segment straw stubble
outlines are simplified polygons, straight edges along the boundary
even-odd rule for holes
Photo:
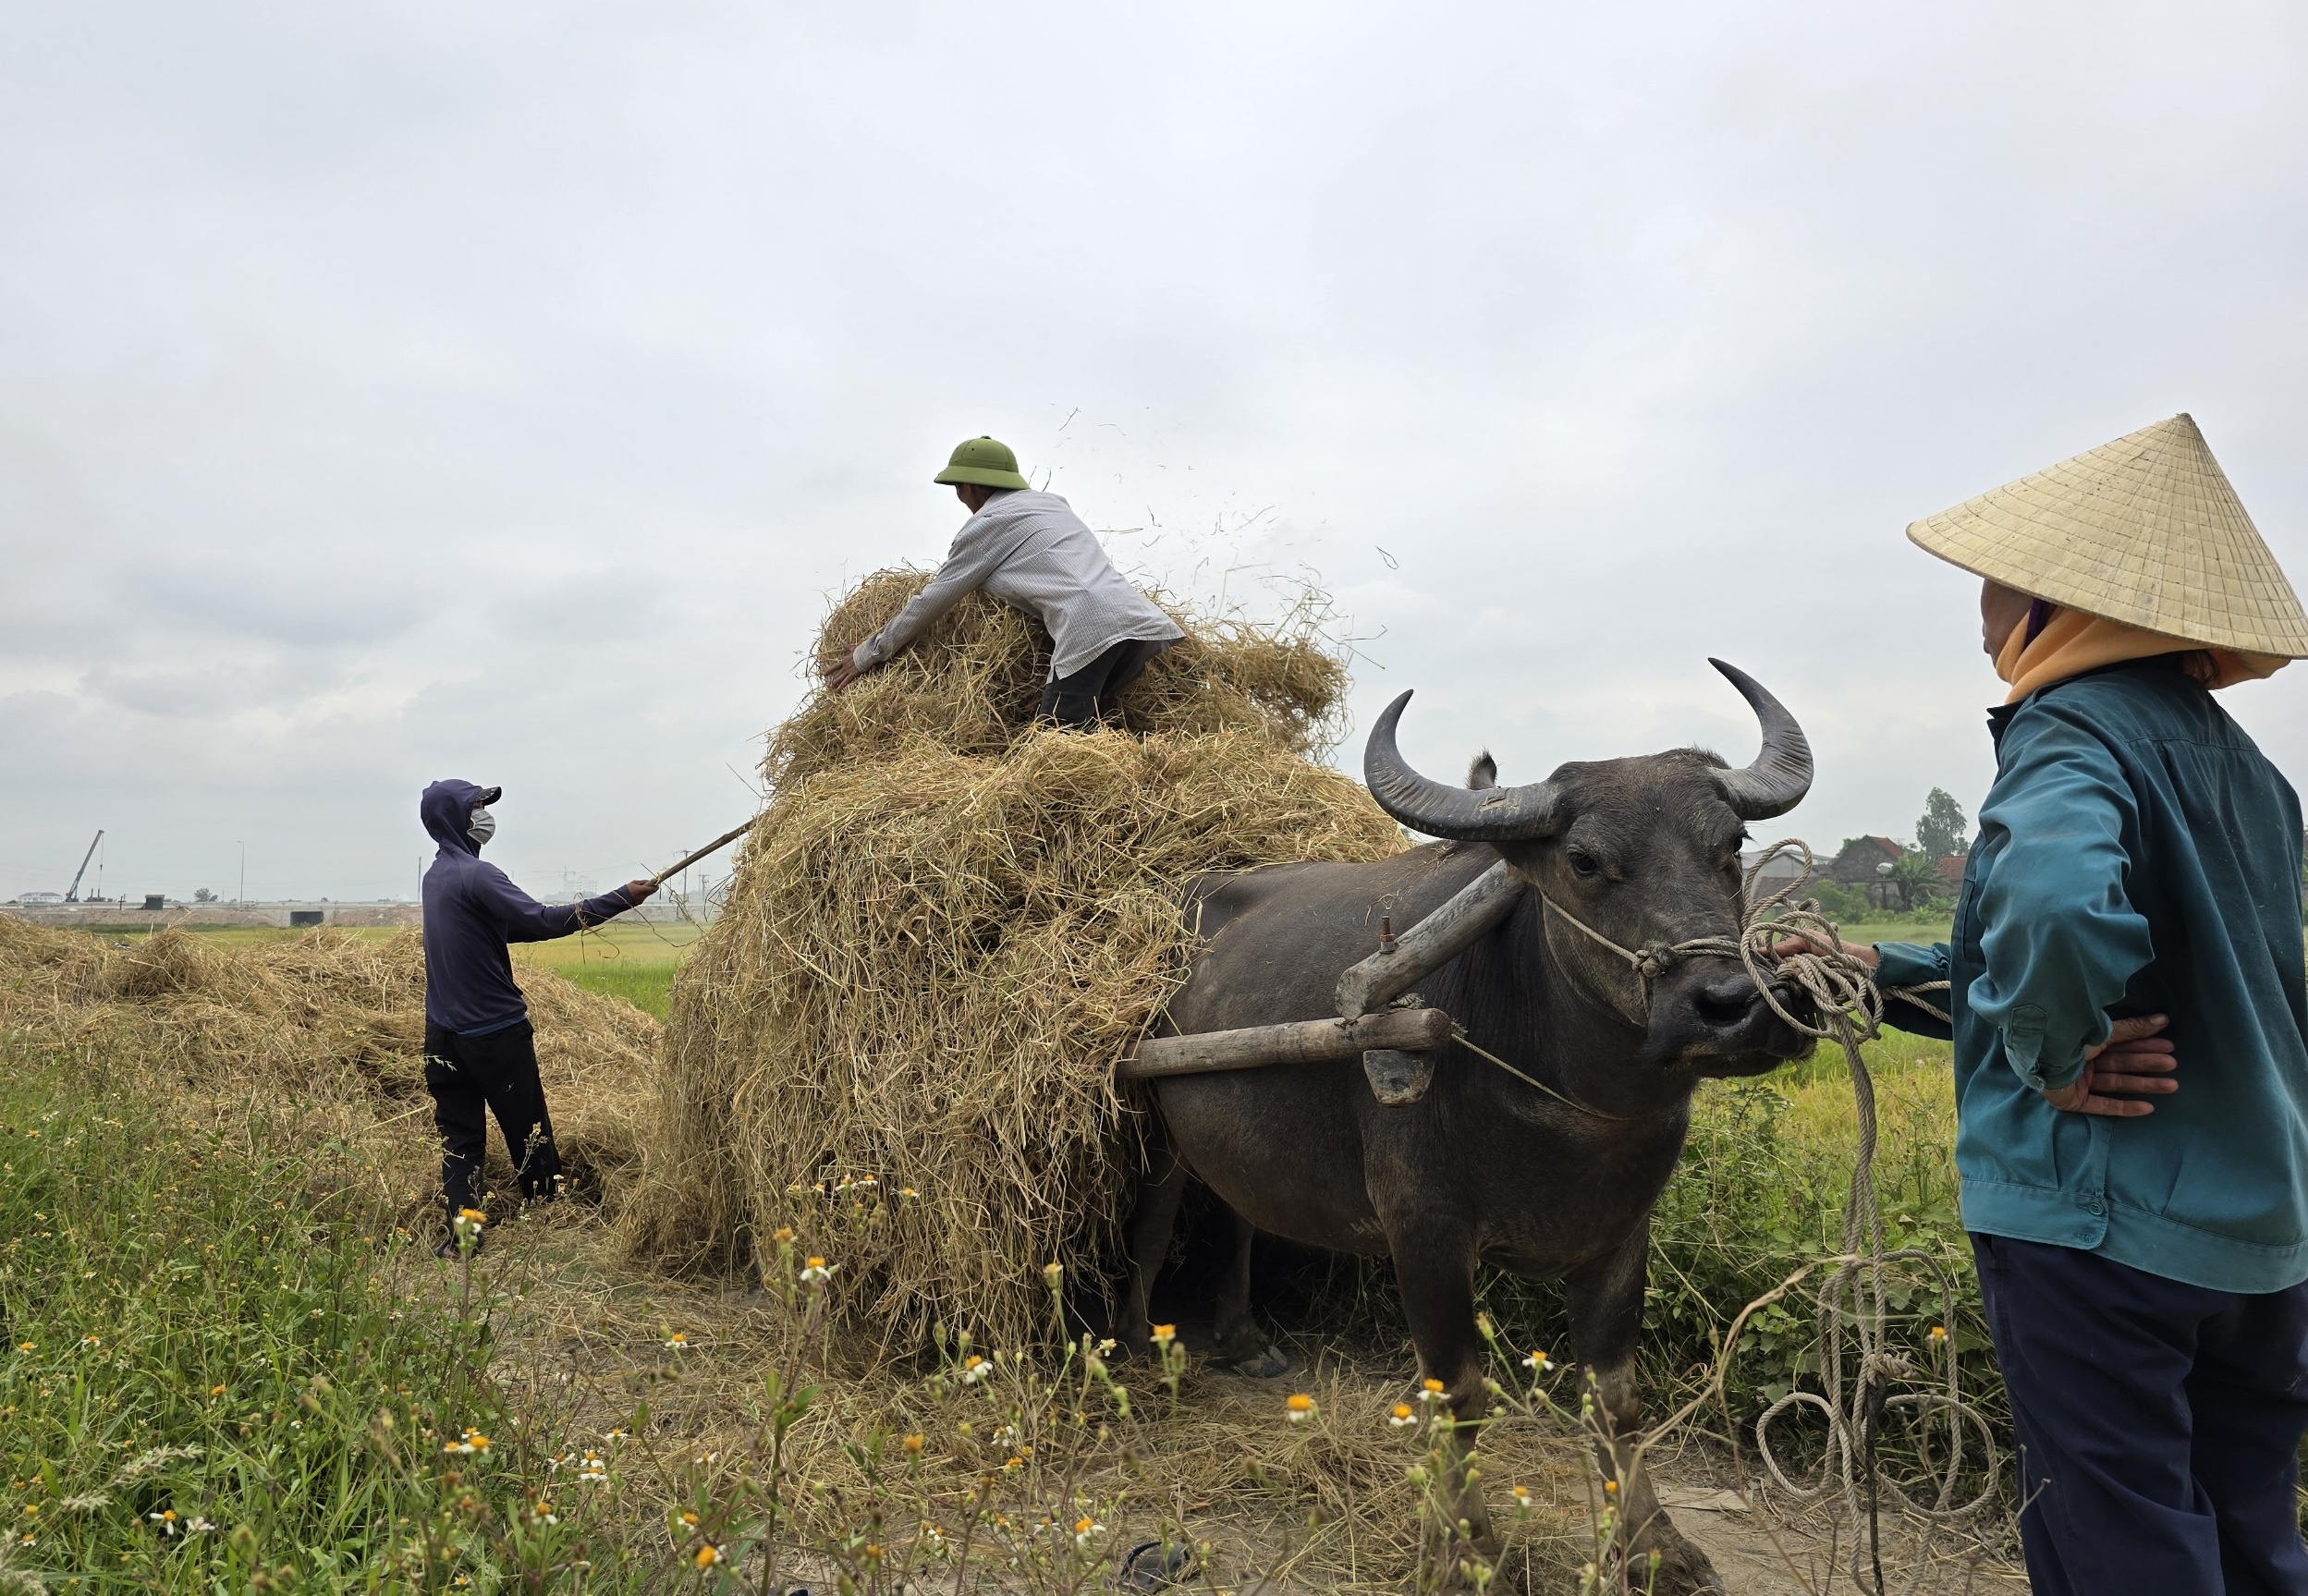
[[[292,937],[231,945],[176,927],[119,942],[0,916],[0,1025],[42,1050],[83,1061],[90,1087],[120,1087],[169,1103],[177,1116],[241,1140],[252,1119],[293,1122],[299,1142],[314,1151],[317,1178],[339,1181],[338,1195],[400,1218],[438,1203],[439,1157],[422,1072],[424,971],[421,938],[412,930],[382,940],[323,928]],[[638,1158],[644,1088],[657,1043],[658,1023],[624,1003],[585,992],[546,970],[523,969],[520,977],[537,1029],[538,1054],[567,1173],[580,1193],[614,1204]],[[492,1147],[490,1186],[509,1192],[511,1170],[500,1149]]]

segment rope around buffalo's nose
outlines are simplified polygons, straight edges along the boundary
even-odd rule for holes
[[[1874,1089],[1862,1054],[1862,1043],[1878,1036],[1886,1000],[1908,1002],[1946,1022],[1950,1016],[1924,995],[1948,990],[1948,982],[1879,988],[1869,967],[1845,952],[1838,929],[1814,901],[1795,897],[1813,875],[1816,859],[1806,844],[1791,837],[1767,847],[1745,874],[1746,917],[1738,935],[1625,948],[1543,896],[1544,908],[1625,960],[1640,979],[1646,1015],[1652,983],[1681,957],[1738,957],[1776,1016],[1801,1035],[1840,1045],[1853,1083],[1859,1135],[1838,1265],[1816,1295],[1822,1337],[1821,1392],[1792,1391],[1765,1410],[1754,1426],[1758,1448],[1772,1480],[1796,1499],[1815,1499],[1828,1489],[1827,1478],[1801,1486],[1782,1468],[1769,1438],[1776,1419],[1791,1408],[1807,1406],[1824,1414],[1828,1430],[1826,1464],[1838,1483],[1852,1533],[1854,1578],[1871,1578],[1878,1596],[1885,1591],[1877,1507],[1881,1493],[1928,1524],[1943,1524],[1974,1514],[1995,1495],[1997,1469],[1993,1434],[1982,1414],[1960,1395],[1954,1337],[1940,1336],[1935,1350],[1942,1368],[1933,1389],[1889,1394],[1890,1383],[1924,1377],[1912,1361],[1887,1346],[1886,1269],[1893,1264],[1920,1264],[1938,1285],[1942,1327],[1953,1322],[1954,1286],[1938,1259],[1917,1248],[1886,1252],[1872,1170],[1878,1131]],[[1894,1409],[1947,1416],[1947,1459],[1926,1505],[1881,1474],[1875,1456],[1882,1418]],[[1954,1504],[1967,1427],[1975,1432],[1987,1461],[1986,1484],[1973,1500]],[[1790,851],[1801,857],[1803,873],[1760,901],[1752,893],[1765,865]],[[1927,1566],[1920,1547],[1906,1590],[1912,1593]],[[1856,1380],[1845,1386],[1846,1336],[1853,1345]],[[1792,1001],[1798,992],[1810,1000],[1814,1018],[1802,1018]]]

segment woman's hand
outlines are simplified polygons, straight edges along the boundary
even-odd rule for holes
[[[2160,1034],[2169,1023],[2166,1015],[2116,1019],[2107,1041],[2087,1052],[2084,1073],[2065,1088],[2042,1092],[2048,1103],[2062,1111],[2131,1118],[2153,1113],[2153,1105],[2134,1096],[2109,1096],[2110,1092],[2158,1095],[2174,1093],[2179,1086],[2172,1074],[2177,1065],[2172,1042]]]
[[[845,655],[824,676],[824,684],[828,690],[837,693],[845,689],[857,680],[861,674],[850,656]]]
[[[1773,951],[1776,957],[1782,960],[1799,954],[1820,952],[1818,945],[1801,937],[1788,937],[1775,944]],[[1847,942],[1839,944],[1844,954],[1872,971],[1879,967],[1880,956],[1876,948],[1871,945],[1855,944]]]

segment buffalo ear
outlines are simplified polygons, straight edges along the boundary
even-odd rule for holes
[[[1467,787],[1472,790],[1486,790],[1494,788],[1496,784],[1497,769],[1495,758],[1486,750],[1482,750],[1470,764],[1466,783]]]

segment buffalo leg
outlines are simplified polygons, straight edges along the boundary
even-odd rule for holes
[[[1217,1306],[1215,1334],[1220,1356],[1232,1365],[1236,1372],[1262,1379],[1276,1378],[1289,1371],[1289,1359],[1268,1343],[1252,1310],[1252,1260],[1256,1229],[1248,1220],[1236,1213],[1234,1252]]]
[[[1442,1404],[1456,1422],[1449,1439],[1446,1478],[1438,1485],[1438,1501],[1446,1524],[1429,1527],[1429,1556],[1438,1572],[1448,1569],[1462,1544],[1495,1563],[1501,1549],[1489,1519],[1479,1483],[1469,1476],[1468,1456],[1473,1449],[1475,1428],[1488,1411],[1484,1348],[1475,1325],[1472,1249],[1468,1235],[1393,1236],[1389,1240],[1401,1298],[1424,1378],[1443,1383]]]
[[[1167,1257],[1178,1213],[1190,1175],[1174,1151],[1165,1145],[1154,1150],[1152,1171],[1142,1180],[1130,1227],[1129,1282],[1117,1339],[1142,1348],[1148,1344],[1152,1326],[1150,1305],[1151,1289]]]
[[[1606,1480],[1614,1482],[1620,1539],[1636,1587],[1668,1596],[1722,1589],[1706,1555],[1681,1536],[1658,1503],[1648,1470],[1641,1457],[1642,1404],[1634,1355],[1641,1329],[1647,1264],[1648,1220],[1615,1252],[1565,1277],[1573,1348],[1592,1377],[1596,1403],[1595,1456]],[[1656,1582],[1650,1584],[1649,1559],[1658,1557]]]

